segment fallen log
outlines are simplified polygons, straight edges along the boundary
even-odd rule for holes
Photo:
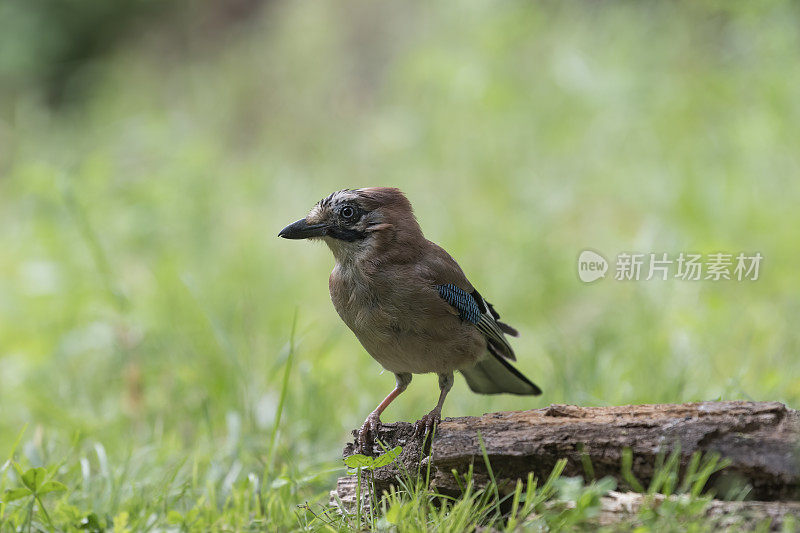
[[[478,417],[449,418],[441,422],[432,441],[424,446],[421,437],[414,437],[414,425],[402,422],[383,425],[377,439],[387,449],[402,445],[403,450],[397,462],[374,472],[374,482],[377,495],[390,487],[404,473],[430,472],[430,489],[443,494],[456,495],[461,491],[452,471],[463,477],[472,464],[476,486],[486,485],[488,477],[480,444],[482,440],[501,495],[513,490],[517,479],[525,480],[530,471],[541,480],[546,479],[558,460],[564,458],[568,462],[563,475],[600,478],[610,476],[616,478],[620,487],[629,488],[621,474],[622,450],[630,449],[633,456],[631,472],[646,488],[652,479],[657,456],[679,449],[681,468],[685,468],[694,452],[717,453],[731,463],[723,472],[712,477],[708,486],[717,488],[734,483],[750,485],[749,498],[768,501],[800,500],[800,413],[776,402],[753,402],[728,401],[683,404],[640,405],[612,407],[582,407],[563,405],[528,411],[491,413]],[[343,478],[335,496],[355,500],[348,492],[349,483]],[[355,441],[345,447],[344,456],[353,455],[355,448]],[[373,453],[381,453],[381,446],[376,444]]]

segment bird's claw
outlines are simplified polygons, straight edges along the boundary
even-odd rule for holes
[[[441,420],[441,412],[435,409],[415,422],[415,427],[414,436],[425,436],[433,433],[436,426]]]
[[[372,455],[375,438],[378,436],[378,431],[381,425],[379,414],[376,412],[372,412],[367,418],[359,430],[357,439],[358,445],[358,452],[367,455]]]

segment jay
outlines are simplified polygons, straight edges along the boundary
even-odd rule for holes
[[[443,403],[454,382],[454,371],[460,371],[472,391],[483,394],[510,393],[520,395],[538,395],[542,391],[508,362],[517,360],[505,335],[518,336],[518,331],[503,322],[493,307],[471,284],[456,261],[442,248],[425,238],[414,215],[411,204],[399,189],[379,187],[336,191],[318,202],[304,218],[285,227],[278,236],[289,239],[322,239],[333,253],[335,264],[329,279],[329,292],[336,311],[371,356],[395,376],[396,386],[368,417],[358,432],[358,444],[362,453],[372,454],[382,411],[409,386],[413,374],[437,373],[440,393],[436,406],[416,423],[416,432],[430,432],[440,420]]]

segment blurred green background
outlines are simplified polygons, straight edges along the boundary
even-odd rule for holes
[[[394,384],[338,319],[328,297],[327,277],[334,261],[325,246],[277,239],[277,232],[334,189],[394,185],[407,192],[427,237],[445,247],[521,337],[514,342],[520,369],[545,390],[540,398],[476,396],[458,378],[443,415],[459,416],[567,402],[588,405],[733,399],[776,400],[800,407],[800,209],[800,42],[796,2],[549,3],[509,2],[234,2],[119,3],[43,0],[0,4],[0,453],[32,466],[49,465],[71,491],[57,500],[60,516],[127,517],[135,528],[178,520],[168,510],[206,509],[211,524],[248,486],[261,483],[271,524],[294,528],[297,503],[322,501],[340,470],[339,454],[347,438]],[[618,252],[760,252],[764,257],[758,281],[578,281],[575,259],[587,247],[613,260]],[[435,376],[417,376],[408,391],[384,414],[384,421],[415,420],[433,407],[438,393]],[[286,397],[274,445],[270,448],[296,316],[297,322]],[[14,473],[6,466],[1,484],[14,486]]]

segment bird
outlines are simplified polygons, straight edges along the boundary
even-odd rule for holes
[[[329,278],[329,293],[336,311],[364,348],[382,367],[395,375],[395,387],[369,415],[357,433],[357,448],[361,453],[372,454],[384,410],[409,386],[413,374],[434,373],[438,375],[439,397],[435,407],[415,423],[415,434],[430,434],[441,420],[443,403],[454,383],[454,372],[461,372],[473,393],[488,394],[540,395],[542,390],[509,363],[517,358],[506,336],[519,336],[518,331],[500,320],[499,314],[468,280],[459,264],[441,247],[425,238],[409,201],[401,190],[390,186],[338,190],[317,202],[306,216],[282,229],[277,236],[287,239],[323,240],[332,252],[335,264]]]

